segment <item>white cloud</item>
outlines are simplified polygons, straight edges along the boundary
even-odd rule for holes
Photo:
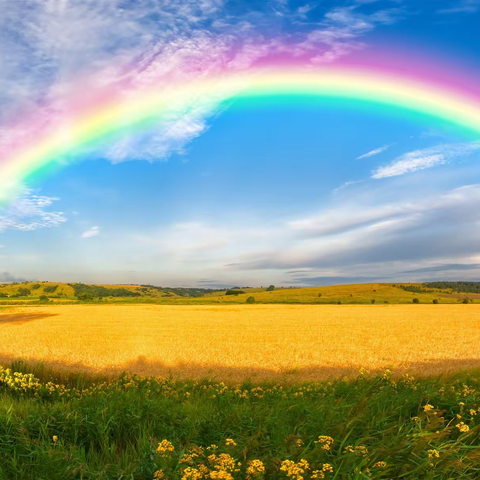
[[[0,232],[11,229],[16,230],[31,231],[43,228],[49,228],[59,226],[67,220],[63,212],[53,212],[46,210],[59,198],[35,195],[27,190],[23,195],[15,200],[0,212]]]
[[[480,0],[465,0],[461,1],[457,1],[450,7],[441,9],[436,12],[443,14],[460,13],[473,13],[477,12],[480,8]]]
[[[446,144],[430,148],[412,151],[404,154],[397,158],[391,163],[385,166],[380,167],[372,172],[372,178],[379,179],[406,174],[440,165],[446,164],[456,159],[467,156],[480,149],[480,142],[474,142],[472,143]]]
[[[377,155],[385,151],[391,147],[391,145],[385,145],[383,146],[368,152],[356,158],[358,160],[372,157],[373,156]]]
[[[100,230],[98,226],[94,226],[82,233],[81,238],[89,238],[97,236],[100,234]]]
[[[246,71],[255,63],[270,56],[287,55],[304,59],[305,64],[331,61],[363,46],[358,40],[379,26],[394,23],[399,17],[400,9],[370,9],[366,14],[360,5],[334,8],[326,11],[320,24],[310,21],[310,12],[317,9],[314,4],[298,8],[289,7],[288,1],[253,5],[246,4],[242,11],[221,0],[170,0],[164,3],[153,0],[138,0],[134,2],[85,0],[26,0],[4,3],[0,23],[0,55],[2,59],[0,84],[0,155],[25,144],[24,139],[34,138],[40,132],[56,131],[61,124],[68,139],[68,126],[76,105],[96,104],[98,100],[117,91],[120,100],[130,97],[143,89],[175,84],[208,76],[219,76],[226,71]],[[184,154],[186,145],[208,129],[208,122],[217,111],[224,97],[212,89],[212,95],[199,98],[171,113],[169,118],[140,133],[136,130],[124,134],[120,140],[106,142],[93,152],[86,149],[82,154],[106,158],[114,163],[139,159],[151,161],[166,160],[173,153]],[[31,124],[15,124],[11,118],[30,118],[36,118]],[[294,22],[300,27],[287,33],[281,24]],[[280,14],[272,16],[272,8]]]

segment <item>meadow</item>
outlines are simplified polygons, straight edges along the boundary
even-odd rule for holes
[[[447,378],[416,379],[409,374],[394,378],[388,371],[376,376],[363,373],[353,380],[338,378],[331,381],[293,384],[245,382],[231,385],[206,380],[188,381],[124,375],[109,382],[82,375],[61,376],[39,366],[33,368],[18,362],[9,369],[0,369],[0,479],[5,480],[35,480],[96,479],[100,480],[217,479],[231,480],[276,479],[414,479],[419,480],[480,479],[480,376],[479,372]]]
[[[322,479],[480,479],[480,304],[460,304],[454,295],[444,305],[427,302],[428,296],[439,297],[439,292],[413,293],[393,286],[324,287],[321,298],[317,289],[260,290],[241,294],[280,298],[294,294],[323,300],[327,295],[366,301],[361,304],[338,304],[337,300],[313,305],[290,302],[246,304],[217,291],[208,296],[219,303],[202,304],[207,298],[156,297],[137,304],[137,298],[111,298],[81,303],[68,297],[47,303],[5,304],[0,311],[0,439],[0,480],[63,480],[67,478],[89,480],[188,480],[211,479],[238,480],[286,479],[295,480]],[[405,297],[404,304],[381,303],[365,304],[373,289],[385,298],[394,294]],[[423,295],[425,303],[414,304],[411,299]]]

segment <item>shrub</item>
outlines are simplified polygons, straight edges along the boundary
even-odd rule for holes
[[[412,302],[416,304],[419,304],[420,303],[418,298],[413,298]]]
[[[470,301],[470,299],[466,297],[465,297],[462,302],[464,304],[468,304]]]
[[[438,304],[439,303],[438,299],[433,299],[433,304]]]
[[[252,296],[251,296],[247,298],[246,301],[247,304],[251,304],[255,303],[255,298]]]
[[[375,303],[375,299],[372,299],[371,302],[373,305]]]
[[[47,293],[53,293],[57,290],[58,286],[59,285],[54,285],[52,286],[45,286],[44,288],[44,292]]]
[[[35,290],[41,287],[42,286],[38,283],[34,284],[31,286],[32,290]]]
[[[18,292],[17,293],[18,296],[26,296],[30,295],[31,291],[29,289],[25,288],[19,288]]]
[[[343,302],[339,301],[337,303],[338,305],[342,305],[340,304]]]
[[[245,292],[241,290],[239,290],[229,289],[228,291],[227,289],[226,295],[235,295],[244,294]]]
[[[276,288],[275,287],[274,285],[270,285],[267,289],[267,291],[272,291]]]
[[[83,301],[91,301],[95,300],[96,297],[91,293],[87,292],[81,292],[77,294],[77,299]]]
[[[43,295],[42,294],[39,298],[39,302],[43,303],[47,303],[51,301],[50,300],[47,296]]]
[[[318,296],[319,298],[322,297],[322,293],[319,293]]]

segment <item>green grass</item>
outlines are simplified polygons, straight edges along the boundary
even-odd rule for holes
[[[256,304],[371,304],[373,299],[376,304],[411,304],[414,298],[418,299],[420,303],[432,304],[435,298],[441,304],[458,304],[465,298],[469,298],[471,303],[480,303],[480,295],[455,293],[450,290],[430,289],[422,287],[422,292],[412,292],[406,291],[395,284],[351,284],[320,287],[298,288],[279,288],[270,292],[263,288],[243,288],[244,294],[236,295],[225,295],[225,291],[207,294],[201,297],[183,297],[178,295],[166,296],[162,293],[151,289],[141,293],[140,297],[106,297],[90,303],[125,304],[142,304],[146,303],[174,305],[186,304],[191,305],[214,304],[245,304],[248,297],[253,296]],[[44,294],[44,287],[51,285],[59,285],[54,294],[46,294],[51,300],[49,304],[85,303],[79,301],[73,294],[73,288],[67,284],[47,282],[41,283],[39,288],[32,289],[33,282],[18,285],[6,284],[0,285],[0,291],[8,295],[13,294],[21,287],[31,289],[31,295],[27,297],[0,298],[0,305],[39,305],[39,296]],[[135,291],[141,291],[135,286],[128,286],[104,285],[108,288],[125,288]],[[423,284],[406,283],[402,285],[419,286]]]
[[[266,468],[264,478],[275,479],[288,478],[280,469],[281,461],[307,459],[313,471],[327,463],[333,466],[333,473],[326,473],[324,478],[337,479],[476,479],[480,478],[479,430],[480,426],[480,373],[459,374],[455,377],[414,380],[408,376],[393,378],[388,374],[377,376],[361,375],[355,380],[337,379],[323,383],[283,385],[263,384],[226,385],[206,380],[199,382],[124,376],[107,384],[98,378],[64,374],[60,378],[53,372],[37,366],[32,377],[0,370],[0,480],[115,479],[152,479],[155,471],[162,469],[168,479],[181,479],[181,456],[193,447],[219,446],[216,451],[206,451],[205,455],[226,453],[242,464],[232,478],[245,479],[248,461],[261,460]],[[155,451],[159,442],[168,439],[176,447],[170,457],[163,457]],[[330,450],[325,450],[316,441],[320,435],[332,437],[334,442]],[[18,363],[12,366],[15,371],[30,372],[28,365]],[[195,459],[196,464],[212,465],[201,455]],[[457,425],[464,421],[470,431],[462,433]],[[238,446],[225,446],[226,438],[232,438]],[[429,458],[429,449],[438,451],[439,457]],[[378,462],[386,462],[386,468],[372,467]],[[432,411],[423,411],[426,404],[433,405]],[[312,478],[308,472],[303,478]]]

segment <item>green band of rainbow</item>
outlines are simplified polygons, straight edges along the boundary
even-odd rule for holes
[[[0,200],[9,200],[21,183],[34,179],[37,174],[50,165],[81,154],[84,147],[129,133],[145,129],[201,102],[213,111],[220,103],[232,98],[254,100],[271,96],[311,96],[337,99],[341,101],[358,100],[386,106],[394,110],[404,109],[459,126],[466,134],[480,135],[480,97],[470,92],[466,93],[443,82],[409,77],[373,69],[354,67],[332,67],[317,69],[292,69],[284,67],[278,69],[262,70],[245,74],[224,74],[215,78],[177,85],[170,85],[131,94],[121,100],[99,103],[98,108],[73,112],[68,119],[68,123],[41,133],[38,137],[30,139],[27,146],[7,152],[0,165]]]

